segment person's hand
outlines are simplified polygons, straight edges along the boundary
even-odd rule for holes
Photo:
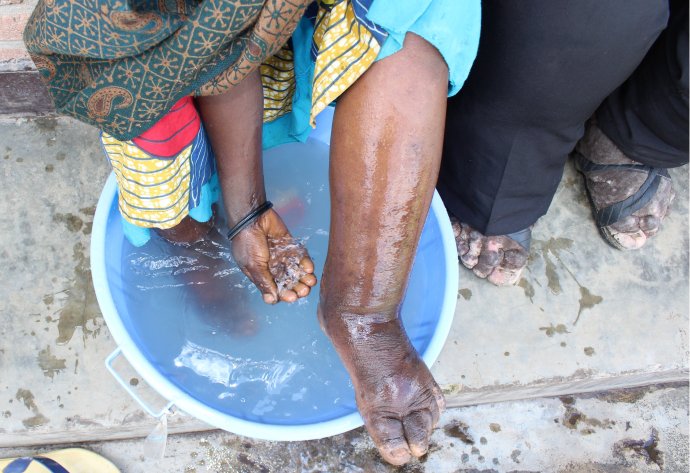
[[[311,289],[316,283],[316,278],[313,274],[314,266],[305,248],[291,236],[281,218],[274,210],[270,209],[263,214],[234,237],[232,241],[232,253],[239,267],[262,293],[264,302],[271,304],[281,301],[292,302],[309,294]]]

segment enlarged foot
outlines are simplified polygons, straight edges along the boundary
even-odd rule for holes
[[[398,317],[386,315],[334,314],[330,317],[323,317],[320,311],[322,326],[333,342],[353,382],[358,407],[366,428],[383,458],[392,465],[403,465],[415,457],[421,457],[427,452],[432,431],[437,424],[445,403],[442,393],[430,372],[411,344]]]
[[[665,170],[644,166],[626,157],[617,147],[596,125],[590,124],[585,135],[576,148],[576,166],[585,178],[585,183],[597,222],[603,237],[614,247],[624,250],[639,249],[653,236],[658,232],[662,221],[668,213],[670,205],[675,196],[670,177]]]
[[[485,236],[468,225],[461,222],[455,217],[450,218],[456,241],[459,257],[464,266],[472,270],[475,275],[481,278],[486,279],[495,285],[502,286],[514,285],[518,282],[523,271],[527,264],[529,254],[528,249],[507,235],[493,236]]]

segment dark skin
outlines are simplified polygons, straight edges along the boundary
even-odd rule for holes
[[[432,375],[411,344],[400,321],[400,309],[420,234],[431,200],[440,164],[445,115],[448,75],[447,66],[436,49],[420,37],[408,33],[402,51],[374,64],[339,100],[334,119],[331,146],[331,225],[328,255],[322,280],[319,314],[323,329],[332,341],[353,380],[358,405],[367,429],[384,459],[395,466],[426,454],[430,435],[444,406],[443,396]]]
[[[225,283],[214,275],[229,268],[230,262],[223,258],[221,254],[229,250],[228,240],[215,229],[212,222],[200,223],[188,217],[183,222],[169,231],[159,231],[159,233],[168,234],[179,239],[173,243],[180,244],[176,251],[176,255],[184,255],[195,261],[193,271],[183,271],[176,276],[191,288],[191,293],[195,298],[204,320],[209,324],[232,336],[244,337],[256,334],[258,326],[249,302],[249,294],[243,289]],[[230,306],[240,310],[227,311]]]
[[[400,320],[400,310],[417,245],[430,204],[440,164],[449,71],[439,52],[422,38],[409,33],[402,50],[370,67],[338,100],[331,139],[331,222],[329,248],[320,294],[319,319],[353,380],[358,405],[367,429],[385,461],[399,466],[426,453],[430,436],[445,405],[441,391],[407,337]],[[253,74],[225,95],[201,98],[197,102],[215,153],[230,226],[265,200],[260,154],[262,94],[258,74]],[[306,296],[315,283],[313,264],[305,252],[280,242],[291,238],[280,217],[270,210],[233,240],[233,254],[246,275],[259,287],[266,302],[289,301]],[[294,261],[296,256],[306,275],[290,290],[276,294],[275,262]],[[164,232],[163,236],[203,237],[209,230],[201,224],[185,221],[182,228]]]
[[[228,226],[232,227],[247,214],[266,200],[261,157],[261,135],[263,104],[263,95],[259,72],[255,71],[224,95],[197,98],[197,105],[214,152],[226,211]],[[314,266],[305,249],[294,241],[279,215],[274,210],[268,210],[238,234],[232,241],[233,257],[242,271],[259,288],[266,303],[291,302],[308,295],[317,280],[313,274]],[[197,222],[188,217],[174,229],[159,231],[163,237],[175,242],[192,242],[202,238],[209,233],[209,224]],[[288,268],[303,275],[296,283],[285,288],[279,293],[277,284]]]

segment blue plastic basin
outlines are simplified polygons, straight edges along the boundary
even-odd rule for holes
[[[260,333],[248,339],[234,338],[220,334],[203,319],[203,315],[177,313],[175,300],[161,312],[147,308],[147,293],[138,292],[134,298],[126,273],[138,254],[124,238],[117,208],[116,181],[111,174],[99,200],[94,220],[91,250],[92,275],[98,301],[108,327],[121,352],[149,385],[178,408],[211,425],[238,434],[269,440],[309,440],[338,434],[363,425],[357,410],[351,384],[334,351],[319,329],[315,312],[319,287],[307,298],[301,316],[291,316],[290,306],[267,307],[257,302]],[[457,253],[449,219],[439,196],[435,194],[419,245],[402,311],[403,322],[413,344],[429,367],[436,360],[448,334],[456,305],[458,281]],[[324,265],[328,223],[328,148],[332,118],[332,108],[319,115],[316,128],[307,144],[287,144],[265,152],[264,161],[268,198],[279,203],[287,196],[302,192],[299,210],[291,215],[289,205],[285,208],[286,222],[296,237],[312,236],[305,242],[315,262],[317,276]],[[310,358],[298,367],[302,375],[294,375],[295,370],[283,362],[284,352],[296,352],[302,349]],[[285,414],[275,407],[285,400],[286,392],[290,400],[307,404],[300,415]],[[328,387],[321,383],[319,375],[309,376],[311,362],[329,374]],[[260,349],[260,355],[251,359],[241,353],[247,347]],[[229,381],[252,381],[234,392]],[[177,296],[183,299],[188,288],[183,286]],[[277,388],[273,379],[277,374],[283,384]],[[311,149],[309,156],[302,156],[301,149]],[[301,334],[310,341],[308,345],[295,334]],[[315,220],[321,230],[314,231]],[[251,298],[260,299],[255,290]]]

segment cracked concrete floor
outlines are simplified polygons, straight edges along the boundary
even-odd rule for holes
[[[419,461],[400,468],[388,467],[379,458],[370,439],[362,429],[318,441],[285,443],[254,440],[220,431],[169,436],[165,457],[161,461],[144,458],[143,439],[79,444],[106,456],[126,473],[164,472],[203,473],[247,473],[266,472],[423,473],[498,472],[609,473],[688,472],[688,385],[661,385],[633,389],[450,409],[443,416],[440,427],[433,434],[429,453]],[[0,456],[25,455],[65,447],[60,445],[35,448],[0,449]]]
[[[660,471],[662,458],[664,471],[687,471],[687,385],[647,390],[615,400],[600,396],[572,394],[688,380],[688,167],[672,171],[678,193],[672,212],[652,245],[637,253],[618,252],[601,241],[594,227],[580,178],[569,164],[549,214],[536,225],[529,268],[517,287],[496,288],[462,270],[455,319],[446,345],[433,370],[453,407],[472,406],[449,410],[434,437],[435,446],[425,463],[408,467],[407,471]],[[176,415],[168,422],[171,433],[188,432],[170,437],[168,456],[157,465],[140,461],[142,440],[126,440],[146,436],[154,424],[107,374],[102,361],[116,347],[100,313],[90,281],[89,241],[95,204],[109,169],[99,150],[94,129],[68,119],[49,118],[0,120],[0,186],[3,190],[0,217],[0,262],[3,266],[0,321],[0,456],[45,449],[60,443],[84,443],[114,459],[126,471],[262,471],[262,464],[270,471],[387,471],[372,453],[371,445],[361,431],[319,441],[282,444],[256,442],[219,432],[205,433],[210,427],[185,415]]]

